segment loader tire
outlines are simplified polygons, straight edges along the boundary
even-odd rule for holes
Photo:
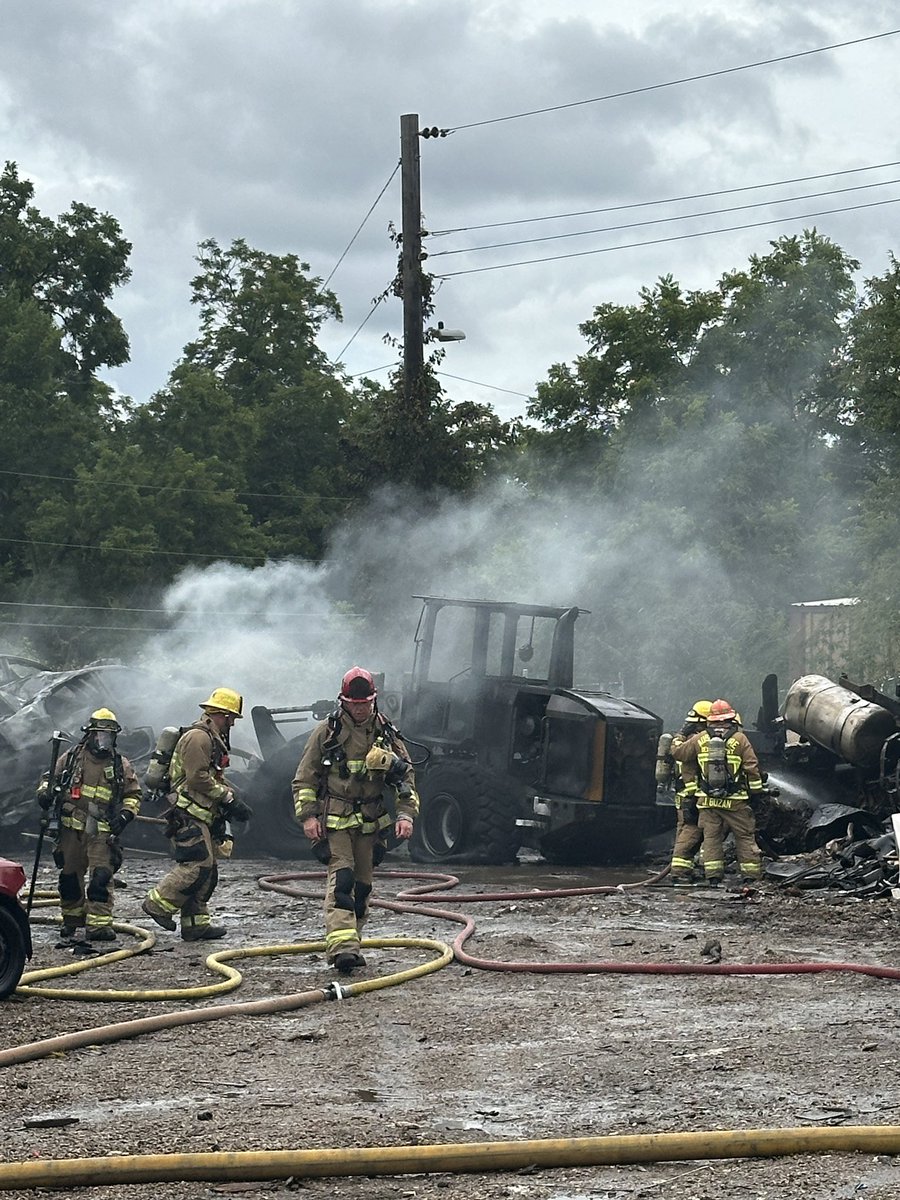
[[[439,764],[426,772],[419,782],[420,810],[409,846],[409,855],[413,861],[426,863],[443,862],[478,863],[498,865],[514,862],[520,845],[522,832],[515,822],[521,814],[521,799],[503,779],[472,762]]]

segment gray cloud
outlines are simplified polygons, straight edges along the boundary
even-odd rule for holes
[[[889,29],[893,6],[879,2],[854,11],[844,5],[711,0],[703,6],[644,0],[613,16],[589,3],[436,3],[351,0],[297,4],[258,0],[170,0],[150,6],[130,0],[112,6],[77,0],[48,6],[7,0],[0,5],[5,47],[0,70],[0,125],[7,154],[37,186],[37,206],[53,214],[78,199],[115,214],[134,246],[132,282],[115,299],[132,341],[133,362],[110,378],[141,401],[159,387],[196,326],[188,291],[197,241],[241,237],[264,250],[295,253],[323,278],[328,275],[398,160],[400,114],[417,111],[424,124],[453,127],[583,100]],[[890,160],[900,111],[896,89],[871,87],[872,79],[892,78],[897,42],[886,40],[709,80],[464,130],[421,146],[423,207],[429,227],[450,228],[624,204]],[[670,271],[688,287],[706,286],[791,225],[454,277],[439,292],[439,317],[469,333],[444,362],[446,372],[528,393],[553,361],[569,360],[581,347],[576,328],[598,302],[633,300],[639,287]],[[322,346],[339,354],[395,270],[386,222],[400,219],[397,177],[331,283],[345,311],[345,324],[326,327]],[[815,220],[874,274],[884,269],[896,219],[889,208]],[[382,306],[346,353],[348,371],[373,370],[393,360],[380,337],[401,332],[399,304]],[[460,269],[590,248],[589,238],[431,261],[432,269]],[[491,402],[506,415],[524,410],[517,398],[445,378],[451,396]],[[511,227],[511,238],[591,226],[573,222]],[[641,241],[673,231],[596,235],[594,246]],[[449,248],[452,239],[434,239],[429,250]]]

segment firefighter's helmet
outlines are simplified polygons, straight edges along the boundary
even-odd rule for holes
[[[237,718],[242,718],[243,698],[241,694],[227,687],[218,687],[212,691],[210,697],[198,706],[207,711],[223,711],[231,714]]]
[[[104,707],[98,709],[91,713],[88,722],[82,727],[82,731],[86,733],[92,730],[105,730],[116,734],[121,732],[121,727],[114,712]]]
[[[343,675],[339,698],[340,702],[357,701],[373,701],[376,696],[375,680],[370,672],[358,666],[354,666]]]
[[[712,702],[705,700],[694,702],[686,717],[686,723],[698,724],[705,724],[708,718]]]
[[[709,725],[722,724],[736,721],[737,717],[737,713],[729,702],[723,699],[717,699],[711,704],[707,719]]]

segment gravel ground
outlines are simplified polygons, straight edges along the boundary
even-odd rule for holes
[[[898,983],[854,973],[737,976],[487,971],[455,963],[432,974],[340,1003],[319,1004],[288,1014],[238,1017],[73,1051],[3,1069],[2,1161],[176,1152],[375,1147],[763,1128],[894,1124],[900,1118]],[[440,906],[470,914],[478,926],[468,952],[489,959],[552,963],[844,962],[898,964],[898,904],[815,892],[789,895],[763,884],[756,893],[654,886],[593,896],[468,902],[449,891]],[[545,1200],[788,1197],[895,1199],[900,1187],[900,1159],[843,1152],[825,1155],[522,1170],[479,1174],[413,1174],[266,1182],[139,1184],[66,1189],[63,1194],[143,1200],[232,1194]],[[321,938],[320,900],[261,890],[256,878],[311,866],[240,858],[224,865],[214,913],[230,928],[228,938],[199,948],[159,929],[153,952],[86,972],[59,985],[134,989],[188,987],[211,982],[205,954],[227,947],[284,945]],[[218,999],[96,1002],[16,996],[1,1005],[4,1048],[87,1027],[196,1006],[265,998],[322,987],[333,978],[321,954],[260,956],[235,963],[245,976],[238,991]],[[555,868],[528,861],[513,869],[458,868],[459,892],[508,892],[616,884],[641,875]],[[366,932],[371,937],[423,937],[452,942],[461,926],[431,915],[375,909]],[[132,851],[117,898],[117,918],[146,926],[138,909],[144,890],[161,872],[165,860]],[[419,965],[430,953],[413,947],[367,951],[368,967],[352,978],[374,979]],[[33,969],[75,961],[49,927],[36,927]],[[382,873],[374,896],[388,900],[414,881]],[[408,860],[389,856],[382,871],[410,871]],[[53,885],[49,863],[41,882]]]

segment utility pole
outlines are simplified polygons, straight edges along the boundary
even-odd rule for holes
[[[424,327],[421,264],[421,201],[418,114],[401,115],[401,174],[402,208],[401,274],[404,330],[403,361],[404,411],[414,421],[423,417]]]

